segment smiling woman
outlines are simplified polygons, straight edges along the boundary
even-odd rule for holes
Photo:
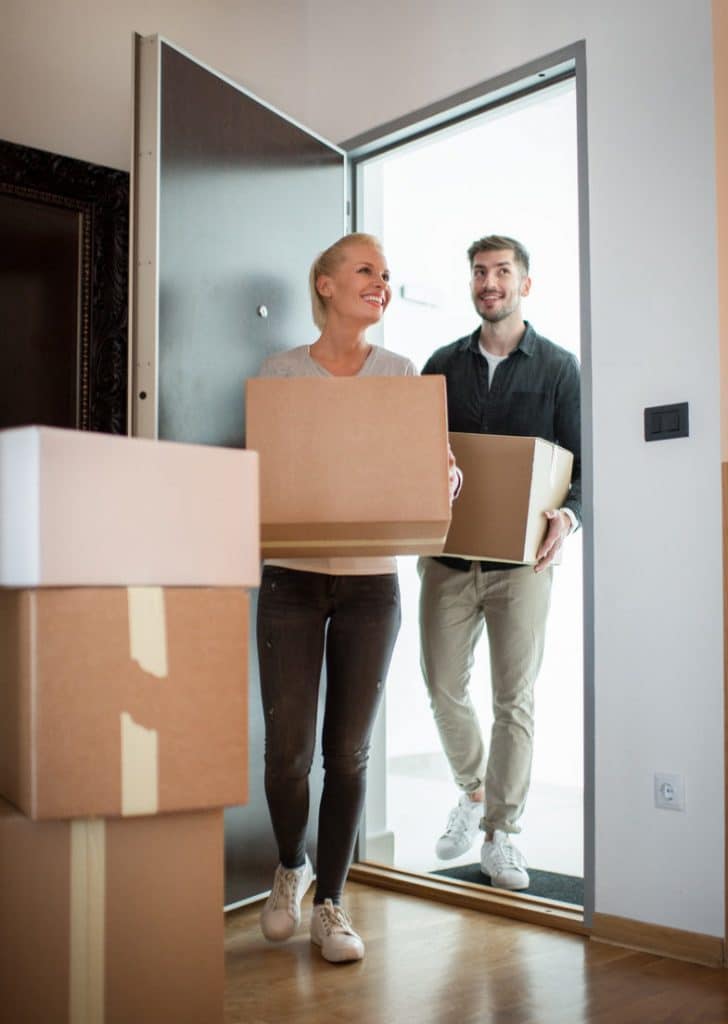
[[[269,560],[265,563],[259,595],[257,630],[262,702],[265,724],[265,792],[280,856],[270,894],[261,915],[261,929],[269,942],[290,939],[301,921],[301,901],[313,878],[313,868],[305,849],[309,799],[309,779],[316,737],[318,694],[323,663],[327,669],[322,743],[325,775],[319,813],[316,882],[310,937],[327,961],[361,960],[365,945],[340,904],[364,801],[369,744],[401,618],[395,557],[372,557]],[[367,342],[366,330],[380,321],[391,297],[388,268],[379,242],[370,235],[346,235],[316,258],[309,275],[314,322],[322,331],[315,343],[301,346],[266,359],[260,375],[291,377],[414,376],[417,372],[412,361]],[[338,423],[330,423],[326,428],[337,432]]]
[[[322,253],[311,267],[310,282],[314,322],[322,331],[322,335],[310,348],[310,355],[334,376],[346,376],[358,373],[373,349],[363,337],[363,331],[380,320],[391,299],[390,275],[380,243],[373,235],[359,233],[345,236]]]

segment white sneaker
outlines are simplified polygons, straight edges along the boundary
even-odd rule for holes
[[[350,918],[341,906],[334,904],[327,898],[323,903],[314,905],[311,920],[311,941],[321,947],[322,956],[329,962],[342,962],[359,960],[364,957],[365,948],[362,939],[353,929]]]
[[[301,915],[301,901],[313,878],[313,868],[307,855],[304,865],[296,869],[287,869],[279,864],[276,870],[271,893],[266,902],[260,916],[260,924],[264,937],[270,941],[278,942],[291,938],[300,923]]]
[[[495,830],[492,840],[484,840],[481,852],[481,866],[483,873],[490,877],[492,885],[509,890],[518,890],[528,888],[530,880],[526,869],[526,861],[524,856],[510,841],[508,834],[499,830]]]
[[[468,852],[479,832],[479,826],[484,813],[484,802],[471,800],[467,793],[463,793],[456,807],[451,811],[445,832],[437,841],[435,851],[438,858],[442,860],[450,860]]]

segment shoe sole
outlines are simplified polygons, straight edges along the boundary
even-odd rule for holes
[[[266,941],[275,944],[280,944],[289,941],[295,933],[299,925],[295,925],[292,931],[288,934],[280,936],[274,936],[267,934],[261,924],[261,933]]]
[[[447,861],[455,859],[460,856],[462,856],[470,851],[475,843],[477,838],[477,835],[468,846],[458,851],[445,854],[438,851],[436,846],[435,855],[438,860]]]
[[[530,878],[527,877],[527,879],[524,883],[516,885],[507,885],[493,881],[490,875],[481,868],[481,873],[489,879],[492,887],[508,891],[521,891],[530,887]]]
[[[364,951],[361,955],[349,956],[343,956],[335,959],[325,956],[323,949],[323,943],[317,939],[312,934],[311,939],[311,943],[320,949],[321,953],[323,959],[330,963],[352,963],[360,961],[364,958]]]

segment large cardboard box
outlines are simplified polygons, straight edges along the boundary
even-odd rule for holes
[[[450,522],[447,443],[447,418],[444,378],[437,376],[420,377],[266,378],[248,380],[246,387],[246,445],[260,453],[261,483],[261,544],[264,557],[406,554],[440,554]]]
[[[0,794],[34,819],[152,814],[241,804],[247,800],[247,744],[248,594],[238,588],[82,588],[66,589],[0,590]]]
[[[34,823],[0,800],[0,1017],[13,1024],[222,1024],[224,996],[223,835],[222,811],[126,819]]]
[[[40,427],[25,427],[0,432],[0,587],[165,585],[258,586],[260,571],[257,460],[255,453],[205,446],[153,441],[88,432]]]
[[[547,523],[543,512],[561,506],[568,493],[573,461],[572,452],[539,438],[453,432],[449,435],[452,449],[463,475],[463,489],[453,505],[453,518],[444,549],[446,555],[467,558],[532,564],[536,562],[536,554],[545,534]]]

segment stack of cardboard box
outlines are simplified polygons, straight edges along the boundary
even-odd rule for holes
[[[175,1024],[213,1024],[223,1018],[223,808],[247,799],[247,676],[248,588],[259,579],[258,467],[256,453],[31,427],[0,432],[0,995],[3,1018],[13,1022]]]

